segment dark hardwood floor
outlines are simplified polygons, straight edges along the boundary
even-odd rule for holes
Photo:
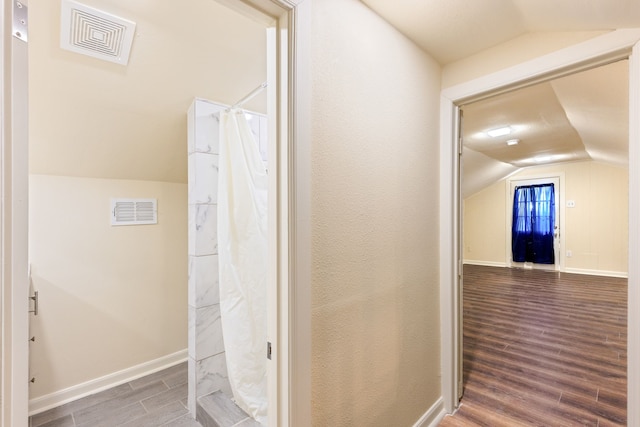
[[[594,426],[598,427],[626,425],[627,315],[627,279],[516,269],[464,265],[464,394],[459,410],[452,416],[446,416],[439,426]]]

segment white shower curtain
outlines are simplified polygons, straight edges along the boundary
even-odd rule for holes
[[[218,239],[221,319],[229,379],[236,403],[251,416],[263,425],[267,424],[266,332],[267,322],[267,187],[268,183],[266,169],[259,152],[259,147],[252,134],[243,111],[234,109],[220,113],[220,148],[218,194]]]

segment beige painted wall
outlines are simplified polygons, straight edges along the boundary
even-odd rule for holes
[[[411,426],[434,404],[440,395],[440,362],[438,247],[438,137],[440,70],[437,63],[357,0],[325,0],[313,2],[312,45],[312,139],[312,426]]]
[[[35,286],[41,293],[42,313],[33,325],[38,342],[31,347],[32,373],[38,377],[31,389],[31,399],[187,348],[187,109],[196,96],[230,105],[266,80],[266,34],[264,26],[212,0],[171,1],[151,2],[132,2],[128,0],[84,0],[80,2],[136,22],[137,26],[129,64],[125,67],[60,49],[60,0],[30,3],[29,68],[30,170],[32,174],[30,246]],[[111,228],[108,223],[109,197],[129,196],[159,197],[161,223],[156,226]],[[264,111],[266,96],[264,92],[246,105],[248,109]],[[89,204],[80,204],[81,198],[87,198]]]
[[[565,200],[573,200],[576,204],[576,208],[565,208],[561,206],[560,215],[565,215],[565,228],[562,234],[565,245],[565,254],[569,249],[573,256],[565,259],[565,268],[569,271],[596,272],[626,274],[628,270],[628,169],[596,162],[578,162],[528,169],[510,178],[533,177],[561,172],[565,174]],[[501,181],[464,200],[464,257],[466,261],[505,264],[507,254],[505,221],[510,221],[506,216],[507,204],[512,203],[506,198],[505,181]]]
[[[502,180],[463,200],[463,215],[464,261],[481,261],[488,263],[504,264],[506,257],[505,232],[506,211],[505,188],[505,181]]]
[[[447,88],[521,63],[541,56],[579,43],[605,33],[607,31],[590,31],[588,32],[548,32],[528,33],[466,58],[446,65],[442,72],[442,87]]]
[[[31,329],[37,340],[31,346],[31,374],[37,378],[30,391],[32,399],[185,349],[187,344],[187,184],[121,180],[110,180],[42,175],[30,175],[30,256],[34,289],[40,292],[40,314],[32,319]],[[141,197],[158,198],[158,225],[111,227],[109,214],[111,197]]]

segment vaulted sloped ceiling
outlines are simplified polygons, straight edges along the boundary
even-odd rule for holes
[[[118,65],[60,49],[60,0],[29,2],[29,57],[30,173],[117,179],[131,179],[187,183],[187,109],[196,96],[227,104],[233,103],[266,80],[266,34],[265,27],[211,0],[79,0],[84,4],[138,23],[128,66]],[[264,111],[264,96],[246,105],[249,110]]]
[[[628,61],[624,60],[496,96],[463,106],[464,173],[463,194],[466,197],[522,168],[562,162],[593,160],[626,167],[628,162]],[[511,128],[511,134],[498,137],[490,137],[486,131],[506,126]],[[508,145],[507,140],[518,139],[518,145]]]
[[[484,154],[496,160],[518,167],[532,166],[540,156],[553,154],[559,161],[588,160],[589,156],[576,130],[571,124],[550,83],[544,83],[529,87],[474,103],[463,107],[464,114],[463,129],[465,147]],[[498,137],[489,136],[485,131],[500,128],[508,126],[513,130],[510,134]],[[519,139],[518,145],[508,145],[505,141]]]
[[[571,124],[577,131],[587,152],[592,159],[623,166],[628,166],[628,125],[629,85],[628,60],[619,62],[552,81],[551,85]]]
[[[430,54],[443,65],[461,59],[529,32],[562,31],[590,31],[640,27],[640,2],[633,0],[486,0],[478,1],[456,0],[361,0],[367,5]]]

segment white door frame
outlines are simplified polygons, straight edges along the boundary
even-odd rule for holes
[[[272,86],[281,122],[277,126],[277,153],[281,166],[276,173],[280,192],[275,258],[279,269],[274,273],[278,313],[274,323],[277,346],[273,350],[273,360],[277,365],[276,383],[269,386],[276,388],[274,407],[274,426],[310,426],[311,414],[311,378],[310,246],[310,40],[311,0],[218,0],[256,18],[269,14],[276,23],[277,63],[273,64],[278,84]],[[2,427],[26,427],[28,422],[28,308],[27,252],[28,244],[28,135],[26,82],[28,77],[27,50],[24,43],[12,37],[10,25],[14,1],[3,0],[0,19],[1,40],[2,86],[0,91],[2,110],[0,194],[1,279],[0,306],[2,320],[1,423]]]
[[[2,289],[0,295],[1,301],[2,343],[1,354],[2,360],[0,409],[2,426],[22,427],[27,425],[29,371],[28,364],[29,302],[28,259],[28,87],[27,43],[12,36],[11,19],[15,2],[4,1],[0,13],[1,38],[2,84],[0,91],[2,113],[1,122],[0,182],[1,204],[0,212],[1,270]],[[27,0],[21,0],[22,4],[27,5]]]
[[[629,58],[629,118],[640,117],[640,29],[617,30],[581,43],[483,77],[443,90],[441,94],[440,161],[440,233],[441,349],[442,395],[446,411],[450,413],[459,405],[457,400],[459,334],[458,321],[459,317],[457,279],[462,263],[457,256],[459,243],[457,239],[461,224],[457,214],[460,201],[457,159],[458,154],[457,137],[458,106],[487,96],[592,67],[625,58]],[[628,381],[627,400],[627,419],[628,425],[640,425],[640,406],[633,403],[640,401],[640,275],[640,223],[629,220],[628,321]],[[629,123],[629,218],[640,218],[640,121],[631,119]]]
[[[525,263],[514,262],[512,258],[512,237],[513,203],[514,199],[513,190],[515,185],[534,185],[546,183],[553,183],[555,187],[554,195],[555,199],[555,215],[556,225],[554,242],[555,262],[553,266],[553,270],[558,271],[564,271],[564,240],[562,234],[565,226],[564,221],[565,216],[564,205],[564,193],[565,175],[563,171],[546,175],[518,176],[510,177],[505,180],[506,203],[505,240],[506,258],[505,265],[509,267],[519,266],[522,267]],[[550,270],[550,265],[544,265],[534,264],[533,268],[537,268]]]

